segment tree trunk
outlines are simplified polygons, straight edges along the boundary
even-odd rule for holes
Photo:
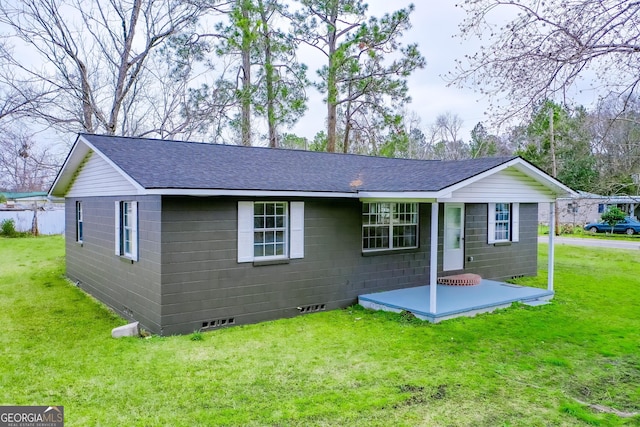
[[[247,33],[248,29],[244,29],[242,39],[242,89],[241,104],[242,108],[241,119],[241,137],[242,145],[247,146],[251,146],[251,60],[250,56],[251,42]],[[240,2],[242,15],[245,22],[249,23],[249,12],[245,0],[239,0]]]
[[[338,96],[337,83],[337,66],[335,62],[335,58],[337,38],[337,32],[336,25],[338,9],[337,1],[332,7],[334,7],[329,17],[331,25],[328,31],[328,64],[327,87],[327,152],[335,152],[336,142],[337,116],[337,100]]]
[[[33,235],[37,237],[39,235],[38,218],[38,208],[37,203],[34,203],[33,212],[32,226],[31,231]]]
[[[268,19],[264,5],[262,0],[258,0],[258,5],[262,23],[262,27],[264,42],[264,64],[266,91],[267,114],[269,141],[269,147],[274,148],[278,147],[277,139],[275,109],[274,105],[275,101],[274,84],[274,72],[271,48],[271,40],[269,30]]]
[[[109,121],[106,125],[106,130],[109,135],[115,135],[116,133],[118,118],[121,107],[125,97],[129,90],[132,82],[131,77],[127,83],[127,73],[131,67],[131,54],[133,46],[135,31],[137,23],[141,10],[142,4],[141,0],[135,0],[131,12],[129,23],[128,34],[125,29],[125,37],[119,64],[115,90]],[[121,26],[125,27],[124,19]],[[140,70],[141,64],[136,65]]]

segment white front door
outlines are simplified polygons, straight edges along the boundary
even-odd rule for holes
[[[444,237],[443,266],[443,271],[458,270],[463,269],[464,265],[464,204],[460,203],[445,203],[444,208]]]

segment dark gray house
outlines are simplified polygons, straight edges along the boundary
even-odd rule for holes
[[[573,191],[519,157],[447,161],[426,161],[170,141],[82,134],[78,137],[49,193],[66,199],[66,257],[68,278],[130,320],[136,320],[153,333],[173,334],[236,324],[243,324],[352,305],[361,294],[428,285],[440,274],[477,273],[484,278],[501,280],[536,273],[538,202],[551,203]]]

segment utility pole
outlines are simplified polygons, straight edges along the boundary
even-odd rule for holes
[[[557,179],[557,166],[555,150],[554,125],[554,109],[552,104],[549,110],[549,120],[550,142],[550,152],[552,163],[552,176]],[[559,206],[556,206],[554,219],[555,223],[555,233],[558,237],[560,235],[559,218]]]

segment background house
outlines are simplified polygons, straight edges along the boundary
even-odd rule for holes
[[[0,223],[5,220],[11,219],[14,221],[16,230],[23,232],[31,232],[34,221],[34,214],[37,218],[38,234],[63,234],[65,229],[64,199],[60,198],[50,198],[47,192],[0,192],[6,201],[0,204]]]
[[[66,248],[67,276],[129,320],[138,320],[150,331],[163,334],[183,333],[229,325],[247,323],[348,306],[356,302],[358,295],[435,283],[436,275],[475,272],[486,278],[502,279],[536,274],[538,202],[553,202],[558,195],[572,194],[571,190],[518,157],[449,161],[426,161],[117,137],[80,134],[51,189],[49,195],[66,198]]]
[[[574,197],[557,198],[558,224],[567,225],[582,226],[587,223],[592,222],[599,222],[602,214],[610,207],[617,207],[630,216],[637,218],[640,213],[640,196],[606,196],[579,191]],[[548,204],[541,204],[539,208],[538,217],[539,223],[549,225],[549,208]]]

